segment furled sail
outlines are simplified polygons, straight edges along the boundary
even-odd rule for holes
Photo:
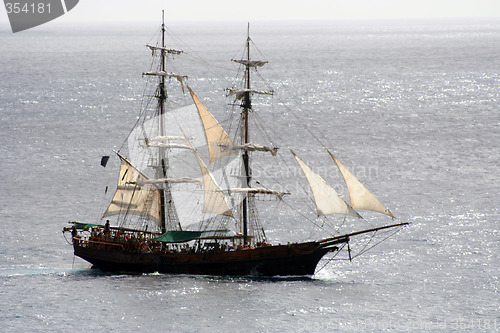
[[[155,147],[170,148],[189,149],[190,149],[190,147],[186,145],[179,144],[173,143],[157,142],[145,140],[146,146],[149,147]]]
[[[140,186],[149,185],[153,184],[156,185],[160,185],[166,183],[176,184],[179,183],[192,183],[201,184],[201,182],[199,179],[188,177],[181,177],[177,178],[164,178],[150,179],[143,181],[131,182],[131,184],[136,184]]]
[[[228,97],[234,95],[236,95],[236,99],[239,100],[240,100],[244,97],[246,93],[252,93],[268,95],[273,95],[274,91],[266,90],[246,89],[228,89]]]
[[[196,106],[202,122],[204,128],[208,146],[210,162],[213,162],[219,159],[232,153],[232,151],[224,151],[220,146],[232,146],[232,142],[227,134],[214,117],[208,110],[191,89],[188,85],[189,91]]]
[[[249,187],[245,188],[232,188],[224,191],[224,192],[233,193],[241,193],[262,194],[270,194],[274,195],[280,199],[281,200],[285,194],[286,195],[290,194],[290,192],[282,192],[270,189],[262,188],[252,188]]]
[[[256,144],[248,143],[247,144],[235,145],[230,146],[224,145],[220,145],[223,149],[224,151],[227,150],[231,151],[234,150],[255,151],[259,151],[268,152],[273,156],[276,156],[277,152],[279,148],[277,147],[273,147]]]
[[[129,214],[140,215],[154,221],[158,224],[161,224],[160,211],[161,207],[160,194],[159,189],[152,184],[146,184],[148,178],[131,164],[125,158],[118,154],[121,160],[121,165],[120,169],[117,189],[108,208],[102,217],[124,214]],[[142,187],[137,184],[142,182],[146,183]]]
[[[175,140],[185,142],[185,139],[187,139],[183,136],[175,136],[171,135],[169,136],[163,135],[165,136],[158,136],[148,139],[146,139],[150,142],[157,142],[166,143]]]
[[[188,77],[179,74],[163,71],[158,71],[156,72],[145,72],[141,75],[158,76],[162,76],[172,78],[176,78],[180,81]]]
[[[344,179],[349,192],[351,208],[360,209],[375,211],[385,214],[394,218],[393,214],[389,210],[386,206],[369,191],[330,151],[328,151],[331,157],[334,161],[339,169]]]
[[[336,214],[341,214],[355,216],[361,219],[361,216],[348,205],[338,194],[334,189],[330,186],[301,159],[294,153],[292,153],[296,159],[307,179],[315,200],[318,216]]]
[[[261,67],[268,63],[268,61],[264,61],[246,60],[236,60],[232,59],[232,61],[243,65],[256,68],[257,67]]]
[[[176,78],[179,83],[181,84],[182,90],[184,93],[184,79],[188,78],[188,76],[180,75],[180,74],[163,71],[160,71],[156,72],[147,72],[143,73],[143,75],[154,76],[161,76],[171,78]]]
[[[164,47],[159,46],[147,45],[145,45],[149,48],[150,48],[154,55],[155,50],[156,51],[163,51],[170,54],[178,55],[184,53],[183,51],[179,50],[172,49]]]

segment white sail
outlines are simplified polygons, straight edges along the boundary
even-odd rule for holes
[[[152,118],[137,126],[131,133],[128,140],[129,158],[134,165],[151,179],[156,178],[156,169],[151,166],[157,164],[158,147],[149,147],[144,144],[146,137],[152,142],[168,142],[191,145],[195,148],[200,159],[207,164],[209,160],[208,146],[204,128],[195,104],[191,104],[171,111],[164,114],[164,132],[169,136],[160,136],[158,117]],[[170,149],[167,151],[169,168],[168,179],[188,177],[198,179],[198,183],[170,183],[173,200],[181,226],[186,229],[195,222],[206,218],[208,214],[204,210],[204,192],[199,184],[204,182],[198,161],[190,149]],[[221,167],[212,169],[211,173],[217,184],[222,188],[241,187],[241,180],[233,175],[238,173],[241,162],[241,155],[234,153],[221,159]],[[231,209],[239,205],[240,199],[232,196],[228,204]]]
[[[148,178],[120,155],[121,163],[118,182],[117,189],[108,208],[102,217],[124,214],[129,214],[140,215],[154,221],[159,225],[161,220],[160,216],[160,193],[157,187],[151,184],[146,184]],[[142,182],[146,183],[142,187],[137,184]]]
[[[234,217],[224,195],[223,194],[221,188],[217,184],[213,176],[203,162],[199,157],[194,150],[193,150],[202,172],[203,178],[204,189],[203,212],[208,213],[220,215],[224,215]]]
[[[208,110],[195,94],[188,85],[188,89],[196,106],[204,128],[209,151],[210,162],[213,162],[219,159],[232,153],[231,151],[223,151],[221,148],[222,145],[231,146],[232,142],[227,134],[214,117]]]
[[[296,159],[307,179],[314,197],[318,216],[336,214],[340,214],[354,216],[361,218],[361,216],[348,205],[338,194],[334,189],[330,186],[301,159],[293,152],[292,153]]]
[[[156,169],[151,167],[153,161],[158,158],[158,147],[170,148],[168,152],[172,164],[171,168],[172,174],[168,177],[185,177],[187,176],[195,178],[200,176],[198,166],[194,157],[191,158],[192,162],[187,165],[184,163],[178,168],[177,160],[192,155],[190,147],[185,144],[186,136],[197,149],[205,146],[206,142],[203,138],[203,129],[194,103],[186,106],[170,111],[163,116],[165,133],[169,136],[160,136],[160,117],[154,117],[135,127],[131,133],[128,140],[129,158],[131,163],[150,178],[156,178]]]
[[[334,161],[339,169],[344,179],[349,192],[351,208],[360,209],[375,211],[385,214],[394,218],[393,214],[389,210],[386,206],[369,191],[330,151],[328,151],[331,157]]]

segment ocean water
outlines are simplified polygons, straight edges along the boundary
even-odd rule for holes
[[[103,186],[116,178],[116,170],[99,166],[100,156],[119,148],[135,122],[145,84],[140,74],[150,68],[150,53],[145,47],[158,25],[140,25],[66,26],[51,24],[13,35],[5,25],[0,32],[0,175],[0,223],[0,327],[2,332],[28,331],[231,332],[430,331],[443,332],[500,330],[499,192],[500,128],[500,20],[433,21],[399,22],[254,22],[250,31],[260,53],[254,54],[271,62],[260,71],[277,92],[274,98],[288,107],[262,116],[273,130],[281,132],[285,141],[332,181],[328,160],[306,128],[310,129],[388,205],[398,219],[412,224],[350,263],[346,260],[332,261],[312,277],[261,279],[149,274],[145,275],[109,275],[90,269],[87,263],[75,257],[60,230],[71,220],[96,221],[104,209]],[[174,23],[169,26],[191,55],[185,63],[190,84],[218,118],[223,119],[227,102],[224,89],[230,85],[235,69],[228,59],[239,57],[246,37],[246,23],[205,24]],[[313,234],[299,216],[282,214],[266,225],[269,237],[274,243],[308,239]],[[391,223],[383,217],[362,213],[373,224]]]

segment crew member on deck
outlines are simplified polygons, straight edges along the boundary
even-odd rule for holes
[[[109,237],[110,235],[110,224],[108,219],[105,224],[104,232],[104,236]]]

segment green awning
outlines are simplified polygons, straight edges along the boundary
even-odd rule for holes
[[[74,227],[77,229],[83,229],[97,226],[101,226],[98,224],[88,223],[78,222],[74,224]]]
[[[154,239],[161,242],[170,243],[186,242],[197,238],[201,236],[202,235],[202,231],[167,231],[166,233]]]

